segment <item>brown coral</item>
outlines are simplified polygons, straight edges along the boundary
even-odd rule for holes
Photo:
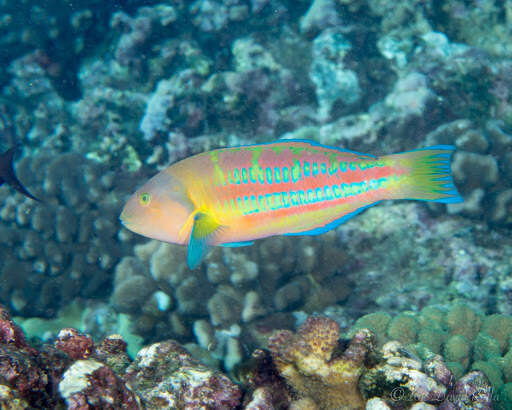
[[[341,352],[339,341],[339,327],[333,320],[323,317],[310,317],[299,329],[296,335],[289,331],[281,331],[273,335],[268,343],[277,369],[299,399],[312,399],[320,409],[364,409],[364,401],[358,389],[358,382],[364,368],[364,362],[368,354],[374,347],[374,338],[370,331],[363,329],[356,334],[345,351]]]

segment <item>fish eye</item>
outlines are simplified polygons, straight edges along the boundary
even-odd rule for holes
[[[143,193],[141,193],[139,197],[139,201],[142,206],[146,206],[149,205],[150,201],[151,201],[151,197],[149,193],[145,192]]]

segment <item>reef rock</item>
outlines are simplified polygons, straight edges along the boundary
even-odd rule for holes
[[[63,374],[62,379],[59,384],[59,391],[62,397],[65,399],[69,409],[99,408],[106,409],[111,409],[122,408],[131,410],[142,408],[137,397],[115,373],[106,365],[98,361],[89,359],[90,360],[78,360]]]
[[[422,362],[408,354],[401,344],[394,341],[385,344],[382,348],[382,354],[383,360],[363,375],[360,382],[361,389],[365,397],[369,398],[374,397],[380,397],[388,399],[391,403],[406,402],[418,402],[439,403],[443,401],[447,392],[447,388],[442,384],[432,377],[429,377],[422,369]]]
[[[174,341],[167,341],[148,346],[140,350],[134,362],[128,367],[125,378],[139,395],[147,408],[179,408],[194,409],[203,408],[228,409],[236,408],[240,403],[242,394],[240,388],[223,375],[197,363],[183,347]]]

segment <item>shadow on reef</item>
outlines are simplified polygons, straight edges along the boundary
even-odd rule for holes
[[[235,382],[226,375],[202,364],[177,342],[172,340],[162,341],[142,348],[133,360],[126,354],[126,344],[119,335],[111,335],[96,345],[89,336],[69,328],[60,331],[53,345],[45,343],[36,349],[28,344],[22,330],[13,322],[5,309],[0,308],[0,408],[136,409],[155,408],[197,409],[400,409],[492,409],[492,398],[498,409],[506,409],[512,402],[510,382],[494,392],[483,371],[473,370],[457,380],[444,362],[442,357],[431,352],[423,354],[422,361],[397,341],[391,341],[378,348],[375,336],[369,329],[358,329],[350,340],[340,340],[339,326],[331,318],[310,316],[295,333],[286,330],[274,332],[269,341],[269,350],[256,350],[249,361],[240,367]]]

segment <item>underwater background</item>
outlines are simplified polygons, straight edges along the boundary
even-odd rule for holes
[[[512,409],[512,0],[167,0],[69,1],[1,0],[0,5],[0,152],[17,144],[21,152],[15,166],[19,180],[42,202],[33,201],[5,185],[0,188],[0,305],[0,395],[1,408],[409,409]],[[149,178],[173,162],[208,149],[273,141],[281,137],[305,139],[379,156],[441,143],[456,146],[451,170],[464,203],[447,205],[404,201],[384,202],[322,236],[272,237],[245,248],[214,248],[199,269],[188,270],[186,248],[143,238],[123,228],[118,218],[126,199]]]

